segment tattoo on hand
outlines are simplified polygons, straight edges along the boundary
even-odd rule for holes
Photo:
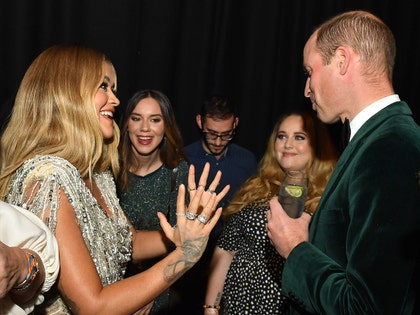
[[[180,277],[183,273],[191,268],[200,258],[204,251],[205,247],[203,244],[207,241],[208,237],[200,237],[193,240],[188,240],[184,242],[181,248],[183,253],[183,258],[171,264],[165,269],[164,274],[165,279],[169,282]]]

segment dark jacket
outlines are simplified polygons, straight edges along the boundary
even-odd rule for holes
[[[419,288],[418,280],[420,228],[420,188],[415,174],[420,168],[420,128],[414,121],[409,107],[403,102],[396,102],[383,109],[368,120],[358,131],[341,156],[321,199],[320,203],[310,225],[309,242],[300,243],[288,257],[283,273],[283,289],[296,303],[295,312],[301,308],[312,313],[323,314],[412,314],[416,300],[416,295]]]

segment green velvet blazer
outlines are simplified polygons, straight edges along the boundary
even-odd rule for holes
[[[420,168],[420,128],[413,119],[411,111],[405,102],[396,102],[383,109],[368,120],[357,132],[341,156],[321,199],[317,210],[310,223],[309,242],[300,243],[288,257],[283,273],[282,286],[284,292],[295,302],[291,313],[338,314],[412,314],[419,285],[418,281],[420,242],[420,188],[415,174]]]

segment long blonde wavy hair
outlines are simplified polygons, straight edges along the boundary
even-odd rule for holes
[[[119,129],[114,121],[114,135],[112,139],[104,140],[95,106],[94,97],[100,85],[104,79],[103,66],[106,62],[111,64],[110,60],[103,54],[91,48],[78,45],[58,45],[45,50],[35,59],[26,72],[17,93],[10,120],[1,138],[1,157],[0,198],[4,199],[14,173],[26,160],[38,155],[50,154],[66,159],[76,167],[84,178],[89,178],[94,171],[101,171],[112,169],[114,176],[119,172],[118,156]]]
[[[313,112],[305,111],[296,111],[284,115],[277,121],[269,138],[265,153],[259,163],[257,173],[246,181],[236,193],[229,205],[224,209],[224,215],[227,219],[233,214],[240,211],[245,206],[254,202],[266,202],[274,196],[278,194],[284,173],[277,160],[275,152],[275,143],[280,125],[288,117],[294,115],[301,117],[303,122],[303,129],[308,135],[310,145],[312,153],[312,158],[308,164],[306,171],[308,175],[308,192],[306,204],[306,211],[312,213],[315,211],[321,196],[336,164],[338,157],[338,153],[332,141],[327,128],[316,116]]]

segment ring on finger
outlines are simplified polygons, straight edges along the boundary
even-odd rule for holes
[[[187,188],[188,192],[194,191],[197,189],[195,188],[188,188],[188,190]]]
[[[207,193],[212,194],[216,191],[210,189],[210,188],[206,190]]]
[[[198,215],[194,213],[187,211],[186,214],[186,218],[190,220],[195,220]]]
[[[200,223],[205,224],[209,221],[208,220],[206,216],[202,214],[201,214],[199,215],[198,215],[197,219]]]
[[[174,214],[178,217],[182,217],[187,215],[184,213],[176,213]]]

